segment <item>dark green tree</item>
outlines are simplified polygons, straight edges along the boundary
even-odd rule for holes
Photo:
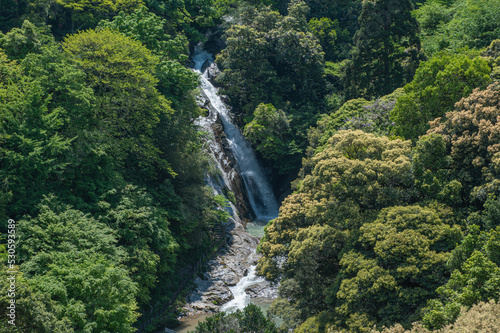
[[[217,57],[217,63],[222,67],[222,73],[217,77],[217,81],[222,84],[224,93],[228,95],[236,113],[247,123],[251,121],[256,110],[260,113],[259,103],[270,104],[284,111],[289,120],[292,135],[286,144],[292,144],[294,140],[298,149],[289,149],[286,156],[298,162],[286,168],[296,170],[300,167],[296,153],[305,150],[307,131],[315,121],[317,116],[324,108],[324,98],[325,89],[323,52],[320,44],[309,28],[307,21],[308,8],[303,1],[296,0],[289,3],[288,15],[283,16],[267,7],[260,10],[249,9],[241,15],[239,24],[234,24],[225,33],[227,46]]]
[[[450,168],[452,161],[451,157],[447,155],[446,143],[441,135],[431,134],[420,138],[413,150],[412,159],[412,165],[414,172],[415,180],[415,184],[419,191],[421,201],[432,200],[438,200],[447,204],[453,207],[458,207],[462,202],[461,191],[462,187],[461,183],[456,180],[450,172]]]
[[[203,35],[200,31],[209,27],[214,26],[219,19],[220,13],[216,10],[215,1],[211,0],[207,1],[193,0],[180,0],[176,1],[162,0],[145,0],[144,2],[151,12],[168,19],[170,25],[186,34],[190,40],[198,42],[203,39]]]
[[[101,19],[112,17],[116,15],[121,11],[130,12],[140,7],[142,0],[125,0],[113,1],[99,0],[95,1],[83,0],[52,0],[56,3],[61,6],[69,17],[69,32],[73,33],[86,28],[94,28]]]
[[[358,28],[358,19],[362,6],[362,0],[346,0],[348,1],[338,0],[323,1],[321,0],[306,0],[305,2],[311,10],[308,15],[308,19],[316,18],[317,19],[326,18],[332,21],[338,20],[341,29],[349,32],[349,37],[352,37]],[[275,0],[276,6],[280,11],[281,13],[285,13],[290,2],[290,0]]]
[[[438,332],[443,333],[470,332],[496,333],[500,324],[500,303],[493,300],[488,301],[490,302],[481,302],[468,309],[464,307],[460,310],[460,314],[456,322],[447,325],[438,331]],[[390,328],[385,328],[381,330],[372,329],[369,333],[428,333],[437,332],[436,330],[425,328],[421,322],[416,322],[410,330],[406,330],[399,324],[396,325]]]
[[[259,11],[253,9],[246,12],[241,16],[242,24],[234,25],[225,33],[227,46],[216,59],[224,71],[218,78],[219,82],[225,85],[225,91],[231,98],[233,105],[244,110],[246,115],[250,115],[260,103],[270,103],[279,108],[283,108],[288,103],[292,103],[291,107],[297,109],[306,104],[319,105],[323,81],[323,53],[319,42],[309,30],[306,18],[308,8],[303,1],[292,1],[289,6],[287,16],[281,16],[278,12],[265,8]]]
[[[289,255],[284,267],[284,275],[286,279],[282,281],[279,290],[280,299],[272,305],[270,312],[284,319],[286,327],[293,328],[297,323],[328,309],[325,300],[325,290],[334,284],[340,269],[340,260],[342,251],[346,244],[348,232],[338,230],[328,225],[314,225],[309,227],[301,229],[291,243]]]
[[[14,28],[5,34],[0,33],[0,46],[9,57],[11,59],[21,60],[29,53],[42,53],[42,46],[55,41],[46,27],[38,27],[30,21],[24,21],[21,28]]]
[[[102,201],[99,204],[105,215],[100,220],[115,230],[119,245],[127,251],[128,256],[125,262],[131,273],[132,280],[137,283],[139,291],[138,300],[143,304],[150,300],[149,290],[154,287],[159,273],[172,272],[175,262],[178,245],[173,238],[168,227],[169,223],[166,217],[167,211],[153,206],[152,198],[143,190],[138,189],[131,185],[127,185],[118,195],[114,189],[106,196],[113,201],[118,201],[116,205]]]
[[[61,252],[75,250],[81,253],[99,253],[107,259],[117,262],[122,262],[125,258],[125,253],[123,249],[118,247],[116,235],[115,231],[104,223],[96,220],[90,216],[61,203],[55,196],[45,197],[39,205],[39,214],[34,218],[27,217],[19,221],[18,235],[20,242],[18,249],[18,259],[23,262],[28,261],[40,253]]]
[[[2,31],[4,32],[9,30],[18,23],[19,17],[20,17],[19,2],[15,0],[0,0],[0,32]]]
[[[411,80],[421,58],[420,43],[418,36],[418,23],[411,13],[414,4],[409,0],[368,0],[363,2],[363,8],[359,17],[359,23],[360,27],[354,37],[355,46],[352,50],[352,56],[345,68],[343,83],[347,99],[363,97],[369,99],[379,97],[390,93],[405,83]]]
[[[295,168],[300,158],[301,151],[297,146],[293,138],[288,118],[282,110],[278,110],[271,104],[260,104],[255,111],[253,120],[245,126],[244,131],[245,136],[265,158],[273,161],[278,167],[281,174],[286,174]]]

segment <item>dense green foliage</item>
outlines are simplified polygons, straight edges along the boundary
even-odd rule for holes
[[[447,113],[445,119],[438,118],[431,123],[428,134],[421,137],[413,148],[411,142],[357,131],[345,131],[340,128],[343,114],[359,114],[359,108],[367,108],[365,100],[351,100],[341,112],[321,121],[313,137],[309,158],[305,160],[293,193],[284,200],[278,218],[270,222],[260,246],[263,257],[258,263],[259,272],[268,278],[281,281],[280,297],[271,308],[271,312],[284,320],[282,330],[294,329],[298,332],[321,332],[332,331],[365,332],[374,326],[381,327],[400,323],[406,328],[419,319],[429,328],[440,328],[455,321],[462,307],[469,308],[481,301],[497,300],[500,293],[498,262],[499,201],[498,197],[498,138],[495,134],[500,111],[498,82],[484,89],[477,88],[468,96],[455,104],[455,110]],[[407,95],[396,94],[398,101]]]
[[[141,312],[169,299],[177,287],[177,270],[193,261],[212,246],[209,231],[211,224],[228,217],[218,211],[220,203],[204,186],[204,176],[209,167],[201,149],[200,135],[191,120],[200,113],[195,101],[196,75],[184,67],[188,57],[187,38],[173,27],[165,34],[166,21],[142,7],[128,16],[124,11],[111,20],[101,22],[99,30],[85,30],[65,37],[62,43],[57,42],[46,27],[24,21],[21,27],[0,35],[0,174],[2,181],[0,197],[1,230],[6,231],[7,217],[18,221],[18,310],[19,319],[16,332],[132,332]],[[81,3],[82,7],[75,7],[77,1],[54,4],[61,10],[70,10],[73,24],[83,19],[85,26],[95,26],[102,17],[112,18],[116,14],[106,10],[129,4],[125,2]],[[12,331],[3,317],[0,326],[2,331]],[[93,15],[95,22],[81,15]],[[2,293],[2,305],[9,300]]]
[[[440,333],[473,332],[496,333],[500,324],[500,304],[492,300],[486,303],[482,301],[470,309],[462,308],[459,316],[455,323],[447,325],[441,329],[437,330],[430,330],[422,326],[422,324],[418,323],[413,326],[411,330],[406,330],[399,324],[381,331],[377,330],[372,330],[371,333],[426,333],[435,332]]]
[[[317,106],[317,91],[322,89],[322,75],[323,55],[321,47],[308,28],[306,17],[308,8],[303,2],[295,1],[289,7],[287,16],[282,16],[277,12],[268,8],[260,11],[252,10],[244,13],[240,18],[242,24],[234,25],[226,32],[226,40],[227,46],[216,59],[224,70],[217,80],[228,86],[224,90],[229,96],[234,107],[240,108],[247,115],[251,115],[260,102],[273,104],[276,108],[282,108],[288,105],[297,111],[296,117],[308,121],[312,114],[297,113],[302,107]]]
[[[498,23],[500,20],[500,2],[497,0],[464,0],[440,1],[432,0],[427,2],[415,12],[421,24],[423,32],[422,41],[424,49],[430,53],[445,49],[451,50],[457,52],[463,47],[476,48],[486,47],[492,40],[500,38],[500,29]]]
[[[229,96],[232,106],[241,112],[246,122],[256,118],[249,126],[250,141],[259,144],[251,133],[256,134],[251,129],[261,121],[263,109],[258,104],[265,103],[284,111],[281,122],[289,123],[291,131],[288,135],[290,143],[283,145],[277,140],[267,142],[264,156],[285,163],[280,171],[297,171],[301,159],[293,156],[306,148],[307,129],[314,123],[316,116],[323,108],[322,96],[324,89],[323,67],[324,57],[321,46],[310,30],[306,19],[308,8],[303,1],[292,1],[288,8],[288,15],[283,16],[267,7],[259,11],[251,9],[243,13],[239,19],[241,23],[232,26],[225,33],[227,47],[218,55],[217,61],[223,71],[217,80],[224,87],[223,92]],[[269,154],[269,150],[282,151],[278,154]],[[273,124],[275,128],[281,125]]]
[[[236,310],[236,312],[230,313],[220,312],[210,317],[205,321],[198,324],[194,332],[195,333],[245,333],[249,332],[260,333],[278,333],[274,323],[269,319],[265,317],[260,308],[255,305],[251,304],[240,310]]]
[[[500,0],[399,1],[387,0],[208,0],[0,0],[0,230],[5,233],[9,217],[17,221],[17,327],[13,330],[4,317],[0,320],[0,332],[134,332],[140,314],[170,299],[179,283],[177,273],[213,247],[209,228],[227,218],[223,201],[204,186],[209,163],[203,152],[204,138],[192,121],[202,113],[196,102],[198,76],[188,68],[190,50],[207,36],[222,36],[222,40],[211,40],[220,72],[214,79],[231,106],[237,123],[270,170],[278,196],[284,197],[279,216],[266,226],[258,269],[261,275],[280,283],[279,296],[269,311],[284,321],[279,328],[254,305],[231,314],[219,313],[198,326],[195,332],[406,332],[469,330],[492,331],[497,328],[500,287]],[[7,307],[6,246],[1,243],[0,306]]]
[[[287,116],[282,110],[277,110],[272,104],[260,104],[255,110],[253,120],[245,126],[244,133],[247,139],[255,145],[257,151],[261,153],[263,157],[271,160],[278,165],[279,173],[286,174],[293,171],[293,166],[299,163],[300,155],[301,151],[293,139],[293,135],[289,120]],[[279,163],[285,159],[289,159],[289,163]]]

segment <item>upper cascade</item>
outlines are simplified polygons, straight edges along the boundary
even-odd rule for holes
[[[218,94],[218,89],[214,87],[208,79],[206,71],[201,72],[206,62],[213,63],[213,56],[197,45],[193,58],[195,65],[194,70],[200,73],[200,87],[221,119],[229,145],[238,165],[240,173],[244,181],[250,204],[256,216],[256,221],[268,221],[277,217],[279,210],[279,206],[268,180],[259,164],[254,151],[249,143],[244,137],[240,130],[232,121],[228,109],[221,99]]]

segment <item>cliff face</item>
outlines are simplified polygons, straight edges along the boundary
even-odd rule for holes
[[[221,171],[225,174],[229,182],[227,189],[231,191],[234,195],[234,198],[228,198],[235,206],[239,214],[239,216],[245,220],[251,220],[253,216],[253,212],[251,210],[251,206],[247,203],[249,202],[242,178],[237,168],[237,164],[229,146],[223,127],[219,119],[218,118],[212,127],[216,144],[221,148],[216,157],[217,158],[222,169]]]
[[[198,101],[200,107],[208,110],[208,117],[197,120],[198,124],[204,129],[207,135],[206,140],[206,150],[213,162],[212,171],[207,177],[207,181],[212,188],[219,194],[223,194],[231,204],[230,208],[235,210],[232,214],[233,218],[242,219],[243,223],[247,220],[251,220],[254,215],[248,202],[249,202],[242,178],[238,169],[238,165],[229,145],[222,123],[217,113],[206,96],[201,92]]]

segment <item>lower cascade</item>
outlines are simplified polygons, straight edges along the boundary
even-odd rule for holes
[[[224,304],[221,308],[221,311],[229,312],[233,312],[238,309],[242,309],[251,302],[250,297],[245,290],[265,281],[265,279],[256,275],[256,266],[254,265],[249,268],[248,274],[244,277],[234,286],[229,288],[235,298],[229,302]]]
[[[239,129],[233,122],[228,108],[221,99],[216,88],[209,80],[207,67],[214,66],[212,55],[197,46],[193,57],[194,70],[200,73],[200,91],[204,104],[209,110],[209,115],[195,121],[206,133],[209,141],[209,150],[216,168],[220,170],[220,176],[209,176],[207,181],[216,194],[226,194],[224,189],[235,192],[244,191],[243,195],[250,206],[254,216],[253,221],[248,223],[246,229],[238,214],[239,203],[231,203],[227,209],[231,216],[228,227],[231,245],[227,251],[209,262],[210,271],[204,274],[204,278],[195,278],[196,291],[190,295],[184,310],[187,317],[183,320],[184,324],[176,332],[187,332],[187,328],[193,330],[201,313],[208,313],[220,311],[233,312],[251,303],[259,305],[268,303],[277,296],[276,288],[263,278],[256,275],[256,264],[259,257],[255,250],[263,233],[263,227],[272,219],[278,216],[279,206],[265,173],[259,164],[254,151]],[[223,133],[217,133],[217,123],[222,125]],[[192,327],[184,325],[193,317]],[[238,178],[242,184],[242,188],[238,188]],[[224,143],[217,137],[224,136]]]

